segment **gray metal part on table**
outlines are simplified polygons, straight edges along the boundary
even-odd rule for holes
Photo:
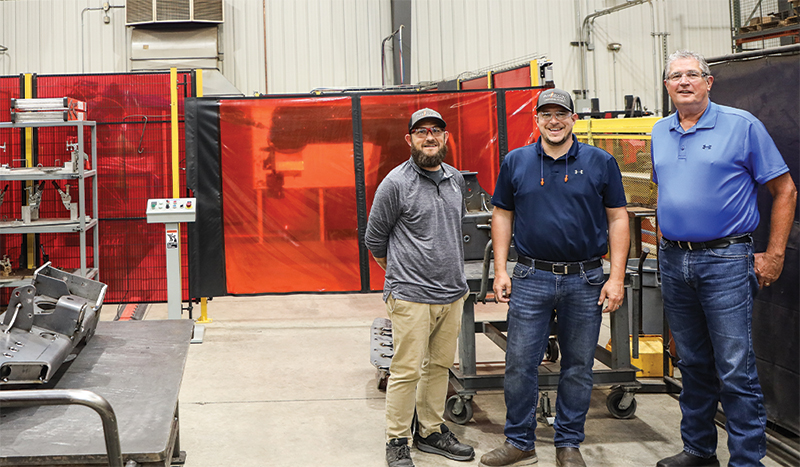
[[[107,286],[99,282],[53,268],[48,263],[35,271],[31,285],[20,286],[12,291],[7,310],[2,316],[0,327],[0,386],[45,383],[50,380],[70,354],[78,345],[89,340],[95,331]]]
[[[43,388],[89,390],[107,399],[116,412],[124,461],[133,460],[143,466],[170,466],[174,446],[178,441],[178,397],[192,332],[193,321],[189,320],[99,322],[95,335],[74,361],[62,367],[63,371]],[[106,452],[100,419],[92,410],[81,406],[43,406],[5,409],[0,414],[0,466],[44,466],[107,465]]]

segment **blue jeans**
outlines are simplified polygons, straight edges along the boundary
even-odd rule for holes
[[[561,370],[557,392],[554,446],[559,447],[578,447],[584,439],[584,426],[590,402],[593,382],[592,370],[603,312],[597,302],[605,280],[602,267],[569,275],[557,275],[517,263],[512,278],[512,290],[508,313],[508,333],[504,389],[507,412],[505,428],[505,435],[509,443],[521,450],[532,450],[535,446],[536,411],[538,399],[538,370],[548,343],[551,320],[555,312],[557,316],[557,333],[561,355]]]
[[[754,266],[753,247],[751,243],[734,244],[722,249],[682,250],[662,240],[659,254],[664,308],[677,348],[683,387],[679,400],[682,413],[681,432],[685,452],[706,458],[715,453],[717,445],[717,429],[714,422],[718,402],[722,403],[727,419],[728,446],[730,453],[729,467],[763,466],[760,460],[766,455],[766,413],[756,368],[751,329],[754,297],[758,289]]]

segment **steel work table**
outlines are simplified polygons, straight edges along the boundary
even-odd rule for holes
[[[190,320],[147,321],[99,322],[94,336],[72,362],[63,364],[56,377],[41,389],[81,389],[90,391],[107,399],[116,414],[124,463],[133,460],[140,466],[171,466],[180,453],[179,440],[178,397],[194,323]],[[88,408],[74,405],[5,408],[0,411],[0,466],[81,466],[108,465],[101,421],[97,413]]]

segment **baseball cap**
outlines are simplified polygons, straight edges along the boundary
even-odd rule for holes
[[[553,104],[561,106],[571,112],[574,112],[573,102],[568,92],[553,87],[552,89],[547,89],[541,92],[539,96],[536,108],[537,110],[543,106]]]
[[[442,117],[439,113],[429,108],[423,108],[413,113],[409,121],[409,131],[411,131],[421,120],[426,119],[431,119],[438,120],[438,123],[441,128],[446,128],[446,123]]]

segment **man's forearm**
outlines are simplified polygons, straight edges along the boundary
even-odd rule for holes
[[[611,265],[609,275],[610,279],[623,281],[627,264],[627,258],[630,245],[630,236],[627,209],[623,206],[622,208],[607,209],[609,226],[609,253]]]
[[[770,234],[767,249],[768,254],[783,257],[793,222],[797,199],[797,191],[791,178],[788,174],[784,174],[777,180],[775,185],[769,187],[773,197],[773,205],[771,211]]]
[[[513,211],[508,211],[495,207],[493,211],[492,222],[492,245],[494,252],[494,266],[496,272],[498,270],[505,271],[509,253],[512,235],[513,215]]]

